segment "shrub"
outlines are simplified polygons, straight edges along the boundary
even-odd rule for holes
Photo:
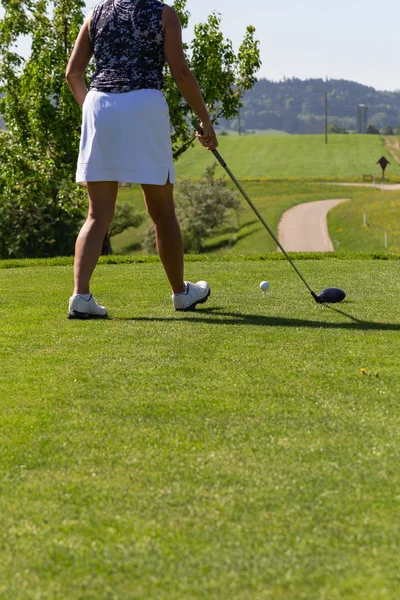
[[[336,124],[333,124],[328,126],[328,133],[331,134],[347,134],[348,132],[345,127],[342,127]]]
[[[381,134],[385,136],[389,136],[394,135],[394,132],[392,127],[388,125],[382,129]]]
[[[232,209],[238,213],[241,205],[236,193],[228,189],[224,180],[215,178],[216,163],[207,168],[203,177],[198,181],[183,180],[176,185],[175,200],[176,213],[181,227],[184,249],[185,253],[200,252],[203,248],[204,240],[212,235],[218,227],[222,225],[227,215],[228,210]],[[154,253],[156,247],[154,229],[152,225],[148,230],[145,242],[145,248],[147,252]]]
[[[372,124],[368,124],[366,130],[366,134],[375,134],[379,135],[379,130],[376,126]]]
[[[14,140],[10,140],[7,132],[0,136],[0,222],[0,258],[46,257],[72,254],[77,231],[83,219],[83,199],[86,193],[70,180],[68,168],[63,169],[58,167],[50,156],[44,156],[40,150],[30,145],[25,147]]]

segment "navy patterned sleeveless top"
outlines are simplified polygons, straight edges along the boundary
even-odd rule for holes
[[[121,93],[141,89],[154,89],[161,90],[163,86],[163,69],[165,62],[163,47],[164,38],[162,24],[162,12],[165,4],[158,0],[104,0],[95,6],[90,23],[89,36],[94,49],[96,69],[89,86],[92,90],[114,93]]]

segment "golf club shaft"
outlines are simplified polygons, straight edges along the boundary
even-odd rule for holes
[[[279,241],[262,216],[239,182],[233,174],[220,154],[217,150],[212,150],[215,157],[228,174],[231,179],[234,183],[257,216],[266,229],[298,275],[312,295],[314,299],[317,297],[294,263]],[[199,127],[198,131],[201,135],[201,130]]]

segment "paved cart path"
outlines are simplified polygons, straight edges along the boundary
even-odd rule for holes
[[[332,208],[341,203],[347,201],[347,199],[331,199],[304,203],[293,207],[283,214],[278,227],[278,239],[286,251],[299,252],[318,252],[333,251],[333,245],[328,233],[327,220],[327,214]]]

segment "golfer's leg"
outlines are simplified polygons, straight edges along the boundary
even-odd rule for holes
[[[89,282],[101,252],[103,240],[108,229],[113,219],[118,189],[118,182],[105,182],[88,182],[89,207],[87,218],[78,236],[75,247],[74,278],[75,285],[74,290],[74,294],[89,294]]]
[[[168,279],[174,293],[180,293],[185,291],[184,276],[184,264],[182,238],[179,224],[175,214],[173,195],[173,185],[168,182],[163,186],[142,184],[142,187],[146,204],[147,210],[153,221],[155,230],[157,250],[163,264]]]

